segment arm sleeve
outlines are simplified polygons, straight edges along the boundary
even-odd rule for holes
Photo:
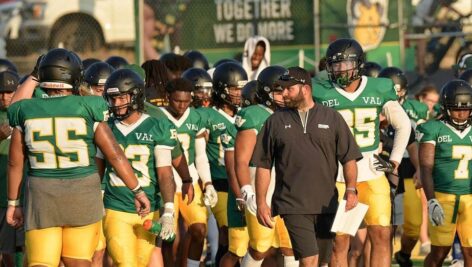
[[[336,112],[335,114],[336,124],[336,154],[337,160],[343,164],[351,160],[358,160],[362,159],[362,155],[358,146],[348,126],[345,121],[340,114]]]
[[[261,130],[260,134],[258,134],[257,139],[252,158],[252,162],[255,166],[267,169],[271,169],[273,164],[274,154],[274,137],[273,139],[274,124],[272,124],[272,117],[270,117],[264,124]]]
[[[161,167],[172,166],[172,155],[171,150],[167,148],[164,148],[157,146],[154,149],[155,163],[157,167]]]
[[[195,160],[196,168],[198,172],[199,176],[203,183],[204,184],[208,182],[211,182],[211,175],[209,163],[206,151],[206,141],[204,137],[200,137],[195,139],[195,151],[196,155]]]
[[[404,152],[408,143],[411,131],[411,124],[409,118],[402,107],[398,102],[399,101],[387,101],[384,105],[382,112],[385,116],[390,124],[395,130],[395,134],[393,147],[390,156],[390,160],[398,162],[401,162]]]

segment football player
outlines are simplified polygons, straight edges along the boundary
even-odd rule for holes
[[[38,70],[40,85],[50,97],[24,100],[16,102],[10,106],[8,113],[10,124],[14,129],[12,135],[10,149],[10,162],[8,172],[8,197],[7,222],[15,228],[25,224],[27,258],[30,266],[58,266],[61,259],[67,265],[90,266],[92,256],[97,246],[103,210],[100,188],[100,178],[97,173],[94,158],[98,146],[117,173],[123,183],[132,193],[136,212],[142,217],[150,213],[150,202],[138,181],[125,155],[118,145],[105,121],[108,115],[108,108],[102,97],[90,96],[85,97],[72,95],[78,88],[81,80],[82,66],[79,58],[73,52],[58,48],[49,51],[41,60]],[[26,203],[20,203],[19,199],[25,158],[29,160],[27,195]],[[26,213],[22,214],[24,205]]]
[[[104,86],[108,78],[115,69],[107,63],[103,62],[96,62],[89,66],[85,72],[84,77],[84,82],[85,88],[81,89],[85,92],[81,92],[81,94],[88,95],[93,95],[102,96],[104,92]]]
[[[108,252],[117,266],[147,266],[155,244],[155,236],[145,230],[142,225],[145,220],[158,220],[159,201],[156,197],[159,189],[164,203],[164,212],[159,220],[162,228],[159,236],[164,240],[173,238],[174,232],[174,200],[175,186],[171,167],[172,161],[171,151],[176,144],[175,127],[167,120],[157,120],[144,113],[144,81],[133,71],[126,69],[121,69],[112,74],[105,85],[104,97],[108,103],[111,118],[108,122],[109,126],[132,166],[144,191],[151,202],[151,213],[145,217],[141,217],[134,213],[132,193],[123,187],[123,183],[109,163],[104,160],[100,152],[97,154],[98,160],[99,173],[105,173],[105,182],[104,205],[106,210],[103,225],[108,247]]]
[[[359,202],[369,205],[369,209],[364,219],[372,246],[370,261],[372,266],[390,266],[390,221],[391,215],[390,192],[389,184],[385,176],[384,171],[396,173],[410,135],[411,129],[408,117],[398,101],[392,80],[367,77],[359,75],[364,62],[364,54],[362,48],[358,42],[352,39],[338,39],[330,44],[327,50],[326,55],[329,80],[319,80],[313,87],[313,94],[315,101],[338,110],[344,118],[350,128],[363,155],[363,159],[357,162],[359,171],[357,188],[345,188],[342,171],[338,171],[338,192],[340,196],[344,195],[345,190],[359,191]],[[375,166],[379,145],[379,114],[383,114],[396,131],[393,148],[389,162],[385,161],[385,165]],[[335,241],[335,246],[331,260],[334,266],[347,266],[347,256],[349,245],[349,236],[338,232]]]
[[[238,64],[231,62],[219,65],[215,70],[213,74],[213,96],[212,100],[213,108],[200,108],[196,110],[206,113],[204,116],[208,135],[207,154],[209,159],[212,181],[218,194],[218,201],[212,211],[215,216],[219,230],[219,238],[218,250],[215,261],[216,265],[220,266],[220,260],[228,250],[228,217],[227,213],[228,191],[229,187],[228,182],[228,178],[225,167],[224,152],[221,136],[229,126],[234,128],[235,116],[241,102],[241,89],[247,82],[247,75],[244,69]],[[195,90],[199,90],[198,86]]]
[[[7,266],[22,266],[23,262],[24,230],[22,227],[16,229],[7,224],[6,218],[7,204],[7,178],[8,152],[10,144],[10,138],[12,130],[8,122],[7,113],[7,109],[10,105],[11,99],[18,85],[19,79],[18,75],[14,72],[8,70],[0,72],[0,262],[4,263]]]
[[[205,128],[201,119],[200,114],[190,107],[192,95],[193,85],[190,81],[182,78],[178,78],[169,82],[166,88],[169,102],[169,106],[160,108],[171,122],[175,125],[178,138],[181,143],[185,156],[189,165],[190,174],[191,178],[180,177],[178,173],[174,171],[174,178],[176,182],[178,191],[181,184],[193,184],[194,194],[194,199],[190,204],[182,200],[180,192],[177,192],[174,202],[176,207],[175,210],[180,212],[188,228],[188,233],[190,236],[190,247],[188,253],[185,251],[183,257],[187,262],[187,266],[199,266],[203,245],[204,239],[206,235],[206,225],[208,218],[207,208],[204,205],[212,206],[216,205],[218,197],[211,180],[210,169],[206,152]],[[202,182],[204,193],[198,184],[199,177]]]
[[[394,209],[397,214],[399,210],[403,209],[403,231],[401,239],[401,249],[394,256],[396,261],[402,267],[412,266],[411,253],[419,238],[421,226],[423,219],[422,204],[421,199],[424,194],[421,189],[421,182],[419,178],[418,145],[414,137],[414,131],[412,131],[407,148],[407,153],[405,153],[399,166],[398,172],[400,180],[395,189],[397,195],[395,197],[395,205],[399,205]],[[402,105],[411,121],[413,129],[419,124],[426,122],[428,118],[428,109],[427,105],[416,100],[407,98],[408,93],[407,89],[408,85],[406,76],[401,70],[395,67],[387,67],[380,72],[379,77],[391,79],[394,83],[395,89],[397,93],[399,103]],[[395,131],[390,125],[384,132],[388,139],[393,140]],[[384,150],[390,146],[383,143]],[[402,207],[399,204],[403,201]]]
[[[259,224],[256,216],[257,208],[254,189],[255,177],[255,168],[250,162],[256,142],[258,133],[262,127],[265,121],[273,112],[276,109],[284,106],[281,87],[274,83],[288,70],[279,66],[269,66],[262,71],[257,78],[257,88],[256,95],[257,101],[261,104],[249,106],[239,111],[235,123],[237,130],[234,155],[235,159],[235,169],[239,190],[233,188],[236,198],[242,198],[245,202],[246,208],[245,212],[247,227],[250,239],[248,251],[242,261],[242,266],[261,266],[263,261],[269,254],[271,247],[289,248],[281,253],[286,256],[284,259],[285,264],[297,264],[290,250],[291,246],[288,238],[288,234],[280,217],[276,217],[275,228],[267,228]],[[271,182],[266,202],[270,205],[274,187],[275,177]],[[234,253],[230,248],[230,252]]]
[[[445,258],[448,254],[457,231],[460,240],[465,266],[472,266],[472,220],[470,215],[472,211],[472,193],[470,169],[471,169],[472,141],[471,125],[472,121],[472,89],[470,85],[462,80],[452,80],[444,85],[441,92],[440,99],[442,120],[431,120],[417,127],[417,137],[420,143],[419,156],[423,188],[428,202],[429,222],[429,229],[431,241],[431,251],[425,259],[424,266],[442,266]]]
[[[182,73],[182,78],[187,79],[193,83],[195,89],[193,93],[193,98],[192,105],[197,109],[201,107],[208,107],[212,106],[212,96],[213,88],[212,79],[210,75],[203,69],[194,67],[187,70]]]

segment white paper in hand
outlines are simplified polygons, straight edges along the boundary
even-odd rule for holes
[[[342,200],[339,204],[334,221],[331,230],[331,232],[337,233],[336,232],[351,234],[350,235],[354,237],[368,209],[368,205],[362,203],[358,203],[356,207],[346,212],[345,209],[346,204],[346,200]]]

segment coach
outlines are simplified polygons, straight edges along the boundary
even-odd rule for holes
[[[341,115],[333,109],[316,104],[312,99],[311,78],[308,72],[302,68],[292,67],[276,81],[283,89],[283,95],[286,108],[275,112],[266,122],[258,137],[252,161],[257,166],[256,177],[257,216],[260,223],[268,227],[272,227],[272,217],[280,214],[284,220],[289,233],[296,259],[300,260],[300,266],[318,266],[319,244],[331,244],[333,236],[330,230],[338,204],[338,195],[335,185],[338,168],[338,162],[342,164],[346,185],[346,210],[351,209],[357,205],[357,192],[356,188],[357,172],[356,161],[362,158],[360,151],[347,125]],[[270,179],[270,172],[274,165],[276,176],[276,184],[272,202],[272,210],[265,201]]]

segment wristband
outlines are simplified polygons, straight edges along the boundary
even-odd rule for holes
[[[186,179],[182,179],[182,183],[184,184],[193,183],[193,182],[192,178],[188,178]]]
[[[131,190],[135,196],[141,193],[144,193],[144,191],[140,185],[138,183],[138,186],[136,188],[132,189]]]
[[[20,200],[18,199],[14,200],[8,200],[8,206],[13,206],[15,207],[20,206]]]
[[[352,192],[356,194],[357,194],[357,189],[354,187],[347,187],[346,190],[346,192]]]

